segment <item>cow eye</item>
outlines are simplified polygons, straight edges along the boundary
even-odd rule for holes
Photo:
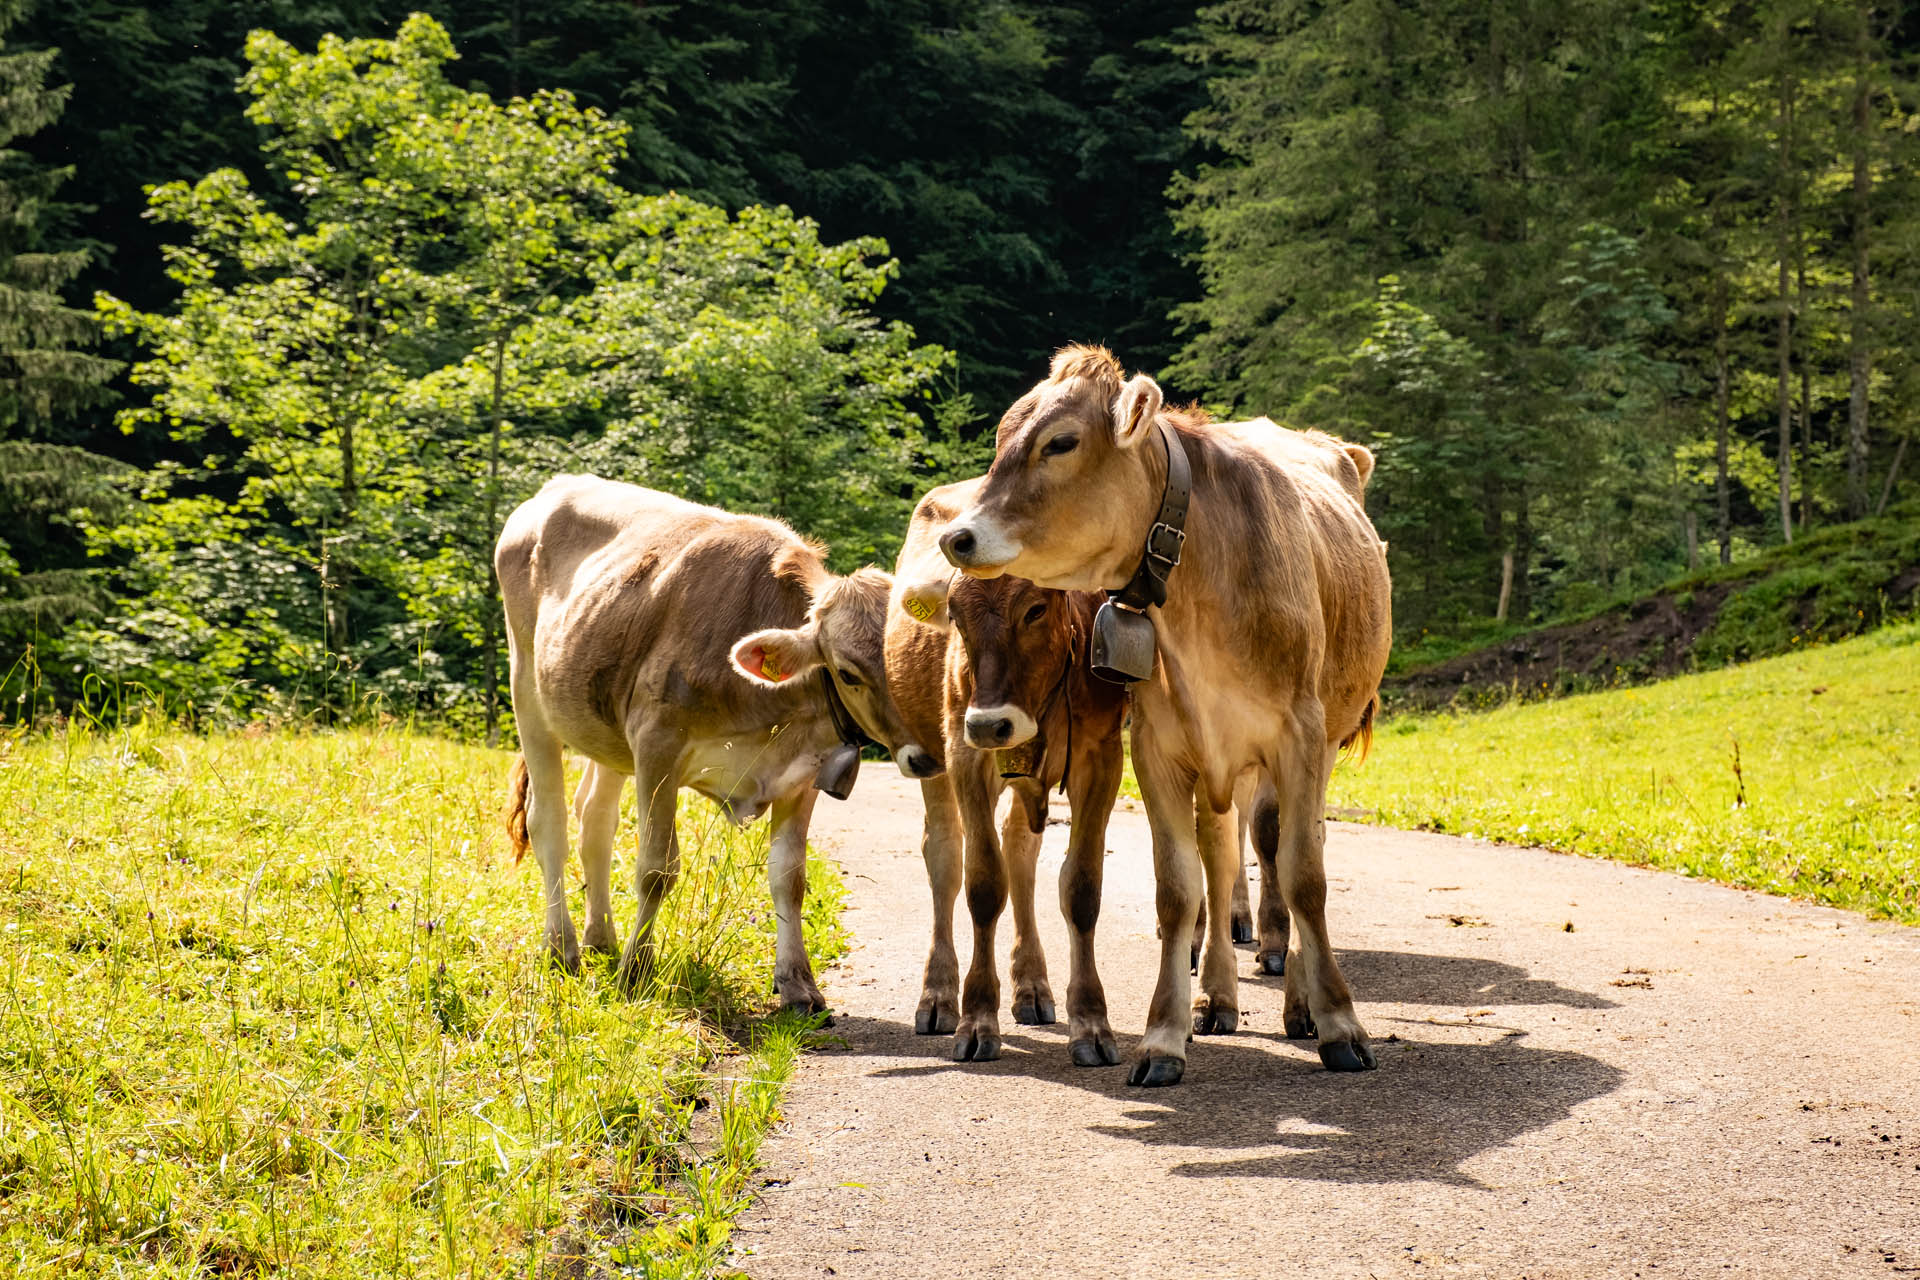
[[[1063,434],[1052,437],[1042,448],[1042,456],[1047,457],[1063,455],[1072,451],[1078,446],[1079,441],[1077,436],[1072,434]]]
[[[1024,618],[1024,624],[1029,625],[1038,622],[1044,615],[1048,606],[1043,602],[1034,605],[1028,610]]]
[[[842,667],[838,672],[839,677],[842,682],[850,687],[860,687],[862,682],[857,673]]]

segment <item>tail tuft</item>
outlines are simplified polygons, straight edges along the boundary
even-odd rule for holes
[[[525,756],[516,756],[510,775],[506,808],[503,817],[517,866],[530,848],[527,824],[527,811],[530,782]]]
[[[1340,744],[1340,751],[1352,753],[1350,758],[1363,763],[1369,754],[1374,734],[1374,723],[1378,702],[1377,692],[1368,702],[1362,712],[1359,725]]]

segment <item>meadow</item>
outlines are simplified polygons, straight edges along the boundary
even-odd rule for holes
[[[729,1220],[745,1204],[756,1153],[795,1055],[816,1032],[795,1017],[768,1017],[773,925],[764,882],[766,828],[727,828],[705,803],[682,810],[683,880],[663,913],[660,982],[638,999],[619,996],[603,964],[570,979],[545,961],[537,873],[513,862],[498,820],[507,756],[399,729],[190,735],[143,725],[110,730],[79,725],[0,739],[0,1265],[19,1276],[152,1275],[416,1276],[729,1273]],[[807,931],[817,966],[843,951],[836,873],[811,863]]]
[[[1906,622],[1839,643],[1642,686],[1471,712],[1395,716],[1383,724],[1367,762],[1345,762],[1335,771],[1328,804],[1362,811],[1369,821],[1603,856],[1920,924],[1920,625]]]

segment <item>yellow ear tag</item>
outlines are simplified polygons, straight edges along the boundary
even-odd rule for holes
[[[914,598],[906,601],[906,607],[909,614],[917,620],[924,622],[930,619],[934,608],[924,599]]]
[[[775,682],[782,681],[787,678],[787,673],[782,671],[773,655],[766,653],[763,649],[761,673],[765,679]]]

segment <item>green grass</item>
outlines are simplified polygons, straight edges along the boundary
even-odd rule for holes
[[[1472,713],[1398,716],[1383,724],[1370,761],[1336,769],[1328,803],[1365,809],[1381,824],[1473,835],[1619,859],[1920,924],[1920,627],[1909,622],[1836,644],[1649,685]]]
[[[19,1276],[123,1275],[460,1276],[590,1274],[567,1256],[649,1277],[728,1273],[729,1221],[746,1202],[756,1150],[808,1025],[764,1016],[774,931],[764,883],[766,825],[735,833],[704,803],[681,814],[685,876],[663,915],[662,982],[642,999],[619,998],[604,967],[567,979],[544,962],[537,873],[512,864],[497,819],[508,760],[503,754],[393,730],[193,737],[166,731],[0,735],[0,1263]],[[843,951],[837,878],[817,861],[810,869],[809,938],[817,964]]]

